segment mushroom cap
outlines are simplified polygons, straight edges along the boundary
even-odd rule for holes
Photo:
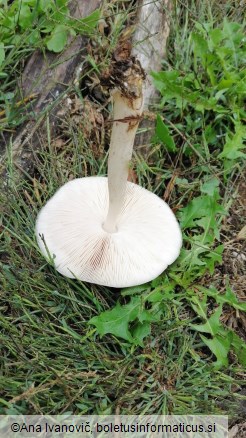
[[[42,209],[38,216],[36,226],[36,234],[39,246],[44,255],[53,257],[55,267],[62,275],[101,285],[112,287],[125,287],[138,285],[149,281],[157,277],[178,257],[182,243],[181,232],[177,221],[173,213],[167,204],[153,193],[131,182],[127,182],[125,198],[121,212],[117,222],[117,233],[108,233],[102,228],[107,215],[109,199],[108,194],[108,179],[104,177],[87,177],[73,180],[61,187]]]

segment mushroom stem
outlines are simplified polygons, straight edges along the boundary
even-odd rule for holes
[[[132,155],[134,141],[143,108],[142,81],[139,81],[140,85],[140,90],[138,86],[138,90],[137,97],[133,97],[123,96],[122,92],[117,89],[112,93],[113,101],[113,122],[109,152],[108,167],[109,208],[106,220],[103,225],[104,230],[110,233],[117,232],[117,220],[121,211],[124,200],[130,162]]]

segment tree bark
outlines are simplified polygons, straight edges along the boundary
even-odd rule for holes
[[[153,85],[151,76],[150,75],[151,71],[157,71],[161,69],[162,60],[165,56],[167,40],[170,29],[170,24],[171,0],[158,0],[154,1],[146,0],[140,0],[138,8],[136,30],[133,39],[133,46],[134,44],[133,54],[140,60],[141,64],[147,75],[144,92],[144,110],[151,109],[151,106],[158,100],[158,93]],[[145,120],[140,124],[140,128],[143,132],[139,134],[136,138],[135,144],[138,148],[143,147],[143,152],[146,145],[148,145],[154,132],[154,121],[149,120]]]

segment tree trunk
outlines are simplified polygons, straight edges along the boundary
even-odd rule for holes
[[[157,71],[161,69],[161,64],[162,60],[165,55],[167,39],[169,35],[170,25],[171,0],[158,0],[153,2],[148,0],[140,0],[138,8],[137,21],[136,19],[137,25],[133,40],[134,50],[133,48],[133,53],[140,61],[142,66],[147,74],[146,82],[144,92],[144,97],[145,101],[144,108],[146,110],[151,109],[151,105],[155,103],[158,98],[158,93],[154,87],[150,73],[152,71]],[[154,131],[154,121],[148,120],[144,120],[140,125],[140,129],[142,132],[136,137],[135,146],[142,148],[142,153],[144,153],[145,148],[149,143]]]

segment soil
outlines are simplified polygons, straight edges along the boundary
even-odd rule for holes
[[[245,438],[246,434],[246,422],[245,422],[234,425],[229,431],[229,433],[228,438]]]

